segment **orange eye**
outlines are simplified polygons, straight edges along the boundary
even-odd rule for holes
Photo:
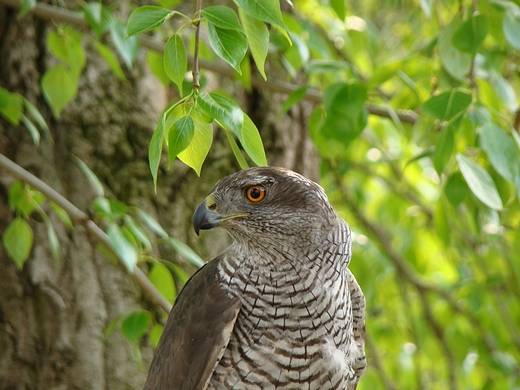
[[[257,185],[249,187],[246,191],[246,196],[248,200],[254,203],[260,202],[260,201],[264,199],[266,192],[264,188],[264,187]]]

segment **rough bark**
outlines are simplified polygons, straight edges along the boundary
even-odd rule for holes
[[[145,69],[142,55],[133,70],[127,72],[128,82],[120,82],[97,55],[89,53],[76,97],[58,119],[53,118],[40,92],[39,84],[41,76],[54,61],[45,46],[45,39],[53,24],[29,15],[19,21],[14,11],[0,6],[0,86],[22,94],[37,106],[47,119],[54,141],[43,139],[40,146],[34,146],[23,127],[13,127],[0,118],[0,152],[34,174],[60,192],[82,210],[91,211],[95,194],[88,181],[71,159],[72,153],[83,160],[102,180],[108,196],[139,207],[157,217],[170,234],[191,246],[207,259],[221,251],[230,242],[224,231],[208,232],[197,238],[191,227],[191,213],[217,180],[238,168],[221,132],[216,132],[215,141],[200,177],[177,160],[169,170],[162,166],[156,195],[154,192],[147,160],[148,143],[160,113],[167,101],[166,92]],[[99,252],[88,234],[79,226],[71,232],[48,210],[58,234],[61,247],[61,261],[55,264],[49,247],[45,225],[36,215],[29,220],[35,234],[33,252],[21,271],[1,248],[0,256],[0,389],[139,389],[142,385],[153,352],[148,342],[142,341],[143,362],[141,369],[135,361],[131,344],[116,330],[105,340],[103,333],[109,323],[119,315],[126,315],[140,307],[153,308],[124,270]],[[309,107],[298,106],[280,119],[276,115],[284,96],[258,90],[247,96],[232,79],[214,78],[240,99],[260,129],[267,151],[269,163],[294,169],[312,178],[317,178],[317,159],[304,127]],[[14,217],[7,204],[7,190],[14,179],[0,170],[0,234]],[[174,252],[161,247],[159,256],[184,264]]]

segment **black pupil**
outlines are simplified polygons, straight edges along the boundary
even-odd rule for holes
[[[261,195],[261,190],[258,188],[252,188],[250,191],[250,197],[254,199],[258,199]]]

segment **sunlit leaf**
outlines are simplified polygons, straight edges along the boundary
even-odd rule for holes
[[[203,115],[196,110],[192,115],[192,119],[194,120],[194,134],[190,144],[181,152],[177,156],[180,160],[193,169],[199,175],[204,161],[210,149],[213,139],[213,130],[210,122],[207,122]]]
[[[503,208],[502,201],[497,191],[496,186],[491,177],[482,167],[465,156],[459,153],[457,156],[457,160],[462,173],[470,189],[477,198],[489,207],[496,210],[499,210]]]
[[[171,163],[179,153],[186,149],[193,139],[195,131],[195,127],[193,119],[189,116],[184,116],[176,121],[173,125],[171,129],[169,129],[169,133],[168,140],[169,138],[168,149],[169,161],[171,165]]]
[[[304,97],[306,93],[308,88],[307,86],[303,86],[293,91],[287,98],[281,108],[280,111],[279,115],[281,115],[288,111],[292,106],[296,104]]]

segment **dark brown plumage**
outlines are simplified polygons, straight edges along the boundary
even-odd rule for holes
[[[240,171],[221,180],[195,212],[194,225],[196,231],[222,226],[236,239],[226,251],[200,269],[188,282],[180,294],[171,312],[154,356],[145,386],[145,390],[158,389],[355,389],[365,366],[364,343],[364,297],[354,277],[347,267],[350,260],[350,230],[347,224],[336,216],[321,187],[297,174],[283,168],[263,167]]]

